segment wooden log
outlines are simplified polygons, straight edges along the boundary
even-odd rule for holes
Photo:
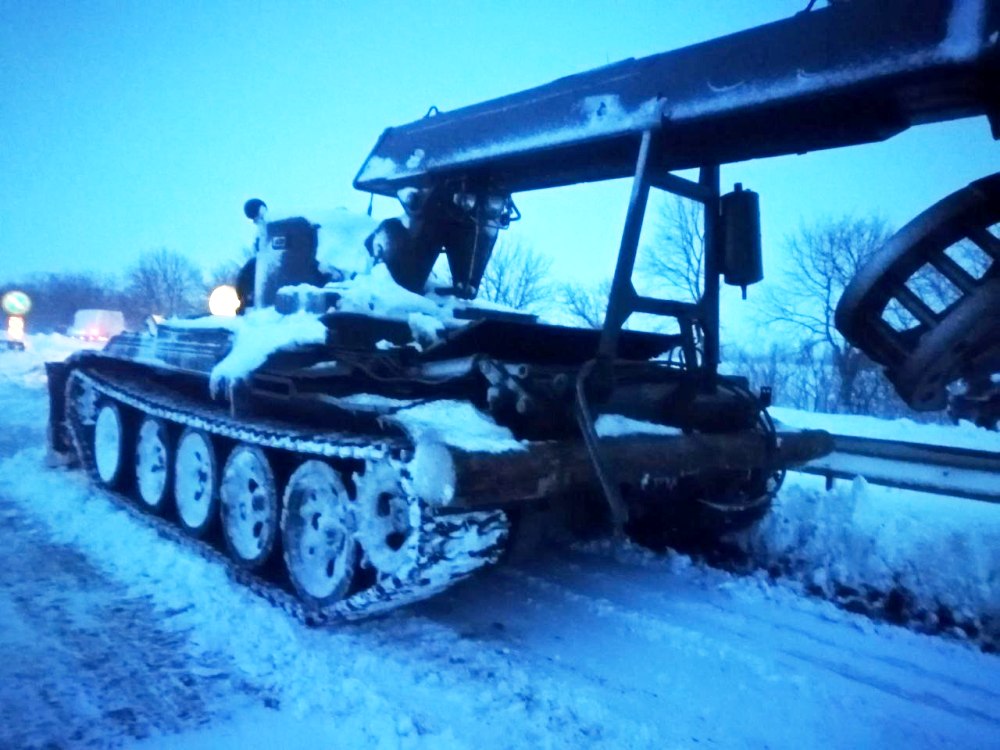
[[[747,430],[732,433],[659,435],[634,435],[601,439],[602,449],[620,481],[637,484],[645,478],[653,480],[667,479],[700,472],[785,468],[805,463],[833,451],[833,441],[829,433],[819,430],[778,433],[778,448],[769,451],[767,438],[759,432]],[[526,450],[493,454],[447,449],[453,463],[454,488],[440,498],[439,505],[450,508],[479,508],[515,504],[578,488],[599,488],[590,457],[582,440],[530,443]]]

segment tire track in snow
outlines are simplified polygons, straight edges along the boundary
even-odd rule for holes
[[[771,617],[761,617],[759,603],[749,610],[727,596],[723,605],[709,588],[697,602],[685,596],[677,607],[648,580],[639,585],[616,566],[618,575],[574,565],[571,574],[561,567],[551,576],[574,592],[586,591],[585,596],[599,597],[601,612],[614,611],[624,616],[648,618],[647,611],[664,608],[682,612],[686,622],[697,623],[698,629],[738,640],[759,654],[762,644],[765,649],[910,702],[949,712],[960,717],[974,719],[1000,730],[1000,694],[994,687],[1000,684],[1000,660],[989,657],[981,659],[954,645],[915,636],[900,629],[862,622],[860,631],[853,626],[859,616],[839,612],[840,617],[818,618],[806,600],[785,596],[784,605],[804,609],[812,628],[792,627]],[[899,641],[898,647],[911,656],[908,660],[873,651],[870,647],[885,641],[872,635],[884,635]],[[916,662],[931,657],[938,669],[929,670]],[[952,691],[969,706],[943,697]],[[721,585],[738,589],[734,580]],[[994,668],[983,672],[980,668],[983,663]],[[966,669],[959,675],[955,661]],[[834,626],[838,619],[848,628]],[[836,638],[821,638],[818,631]],[[597,560],[597,565],[606,565],[608,560]]]
[[[792,636],[804,646],[796,653],[806,660],[819,649],[837,652],[844,648],[844,634],[838,626],[843,622],[861,630],[899,638],[910,644],[917,644],[931,637],[914,635],[900,627],[872,622],[863,616],[835,609],[835,605],[804,598],[780,585],[772,585],[758,578],[735,576],[709,568],[696,567],[693,574],[703,581],[707,595],[696,600],[688,596],[677,597],[662,590],[666,579],[672,578],[670,558],[657,560],[646,552],[639,555],[654,562],[644,565],[627,564],[604,554],[566,552],[559,556],[568,569],[581,572],[575,581],[577,588],[587,588],[633,606],[638,602],[684,613],[692,620],[712,623],[714,627],[724,629],[735,637],[751,640],[759,635],[747,631],[747,621],[782,635],[780,640],[768,637],[765,641],[785,643]],[[905,660],[878,647],[881,639],[853,638],[851,644],[852,654],[885,668],[896,669],[910,677],[917,676],[976,695],[985,701],[1000,705],[1000,690],[980,673],[971,669],[961,681],[953,677],[954,659],[979,662],[962,648],[955,650],[952,643],[933,638],[919,656]],[[782,619],[780,610],[765,609],[768,616],[762,616],[758,601],[760,596],[798,614]],[[938,668],[932,669],[922,662],[943,651],[949,655],[932,659]],[[713,592],[725,592],[721,597]]]
[[[727,732],[734,722],[745,726],[751,739],[764,720],[764,706],[794,706],[818,726],[838,722],[827,744],[838,747],[868,746],[890,734],[914,747],[948,746],[961,741],[972,747],[991,747],[1000,730],[1000,660],[941,640],[871,623],[864,618],[838,611],[831,604],[797,597],[787,591],[755,591],[756,582],[732,577],[712,569],[671,570],[662,560],[643,565],[622,565],[606,555],[552,555],[540,562],[501,571],[474,589],[421,605],[424,612],[456,626],[463,620],[483,628],[492,618],[504,623],[509,642],[529,659],[544,660],[576,653],[568,668],[593,681],[621,687],[622,699],[641,701],[641,694],[622,685],[630,676],[654,688],[658,705],[668,707],[686,699],[691,705],[719,706],[719,689],[752,701],[752,705],[728,705],[731,716],[699,738],[741,745],[748,737]],[[758,735],[761,744],[795,746],[791,736],[779,729]],[[588,648],[599,653],[597,659],[578,654]],[[656,728],[670,738],[663,719]]]
[[[104,747],[124,745],[155,733],[180,731],[203,725],[219,710],[221,693],[238,694],[246,688],[233,680],[225,664],[203,657],[192,660],[186,634],[161,628],[149,601],[131,595],[120,585],[109,582],[79,551],[49,542],[42,528],[4,497],[0,497],[0,545],[3,573],[0,579],[0,665],[0,747]]]

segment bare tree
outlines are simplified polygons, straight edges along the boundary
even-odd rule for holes
[[[704,276],[703,272],[705,251],[703,205],[697,202],[675,197],[661,207],[655,223],[656,230],[653,241],[643,248],[640,270],[664,286],[668,292],[683,296],[692,301],[700,299],[703,292]]]
[[[864,219],[845,217],[803,227],[786,242],[786,256],[791,265],[786,282],[775,287],[767,297],[765,303],[766,316],[770,322],[785,324],[800,337],[806,347],[824,346],[828,348],[838,383],[836,401],[838,408],[850,412],[864,411],[885,392],[878,379],[861,377],[865,370],[874,370],[874,365],[863,353],[846,342],[834,325],[835,308],[845,287],[872,256],[885,244],[891,233],[885,221],[877,216]],[[876,387],[863,394],[859,387],[864,380]]]
[[[611,280],[606,280],[595,285],[589,286],[576,283],[566,283],[560,287],[558,295],[565,313],[576,323],[593,328],[602,328],[611,284]]]
[[[505,240],[498,244],[485,271],[480,288],[480,295],[487,300],[520,310],[538,311],[547,305],[551,294],[550,274],[552,261],[519,239]]]
[[[765,351],[752,352],[738,345],[728,344],[724,350],[724,371],[747,377],[754,390],[767,386],[773,387],[774,404],[812,411],[826,412],[837,411],[837,404],[839,376],[834,366],[831,348],[820,344],[814,346],[785,343],[774,343]],[[913,416],[909,409],[877,368],[871,367],[862,370],[855,383],[855,402],[867,413],[883,417]]]
[[[163,248],[143,254],[138,261],[128,272],[126,277],[129,292],[144,314],[155,314],[168,316],[189,314],[205,310],[204,285],[201,272],[189,258],[181,253]]]
[[[34,331],[54,330],[70,325],[77,309],[125,309],[122,304],[120,287],[117,279],[86,274],[45,274],[33,276],[21,282],[2,286],[0,292],[15,288],[25,291],[33,301],[32,310],[28,317],[28,324]]]

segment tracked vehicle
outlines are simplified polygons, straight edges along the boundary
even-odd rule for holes
[[[240,580],[312,621],[364,616],[432,594],[500,557],[512,534],[534,513],[572,528],[594,516],[613,533],[659,545],[749,525],[766,512],[786,468],[830,451],[830,436],[820,431],[778,433],[767,415],[768,393],[751,393],[743,378],[719,374],[719,291],[722,281],[744,287],[762,278],[757,195],[738,188],[723,194],[718,167],[727,162],[881,140],[921,122],[988,113],[997,131],[998,4],[988,0],[885,0],[879,3],[843,3],[706,43],[565,78],[529,91],[385,130],[354,181],[358,190],[399,198],[405,217],[381,223],[363,241],[374,268],[354,277],[317,254],[319,226],[300,216],[268,223],[260,200],[245,207],[259,229],[256,265],[243,281],[245,315],[234,320],[169,321],[148,332],[119,334],[103,349],[49,365],[52,452],[91,471],[97,482],[129,500],[166,533],[227,564]],[[562,327],[474,301],[498,233],[519,216],[513,197],[521,191],[623,177],[634,180],[603,329]],[[631,280],[648,195],[657,188],[704,204],[704,296],[693,303],[638,295]],[[670,318],[674,333],[640,332],[624,327],[633,312]],[[872,326],[881,308],[867,301],[844,307]],[[452,276],[446,287],[431,279],[432,266],[444,253]],[[966,348],[982,353],[990,342],[976,337]],[[697,181],[674,173],[698,167]],[[868,289],[887,283],[879,273]]]

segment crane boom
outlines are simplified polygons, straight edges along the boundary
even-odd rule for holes
[[[420,120],[385,130],[354,180],[355,188],[391,196],[403,187],[424,187],[453,179],[468,179],[512,192],[632,175],[643,131],[652,131],[658,140],[654,168],[672,170],[884,140],[916,124],[989,114],[995,135],[1000,134],[1000,3],[995,0],[880,0],[845,2],[677,50],[638,59],[630,59],[520,92],[449,112],[432,112]]]

